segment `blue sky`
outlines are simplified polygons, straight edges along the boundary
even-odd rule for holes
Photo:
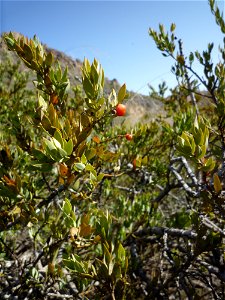
[[[163,23],[167,29],[173,21],[177,25],[176,36],[183,39],[185,51],[204,50],[209,42],[215,42],[214,59],[218,61],[218,44],[222,44],[223,36],[215,22],[207,1],[122,1],[8,1],[1,0],[1,32],[10,31],[17,31],[31,38],[35,33],[42,42],[53,48],[63,51],[74,58],[82,59],[85,57],[91,60],[95,57],[99,60],[105,71],[105,75],[110,79],[116,78],[122,85],[125,81],[128,89],[137,92],[148,94],[149,90],[147,84],[149,83],[156,87],[162,80],[166,81],[169,87],[173,87],[176,83],[175,77],[171,73],[172,59],[164,58],[148,34],[149,27],[157,29],[159,23]],[[223,11],[225,2],[221,1],[217,4]]]

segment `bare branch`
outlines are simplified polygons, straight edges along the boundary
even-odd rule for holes
[[[193,191],[189,186],[184,180],[182,177],[173,166],[169,166],[169,168],[171,171],[175,176],[178,181],[187,193],[191,195],[193,197],[197,197],[199,196],[199,192]]]
[[[199,185],[198,181],[195,175],[191,169],[186,159],[182,156],[180,157],[172,158],[171,161],[172,164],[176,162],[180,162],[179,161],[182,163],[186,170],[193,183],[197,188]]]
[[[53,297],[53,299],[59,298],[64,299],[74,299],[74,296],[73,295],[69,295],[56,293],[48,293],[47,296],[49,297]]]
[[[163,227],[149,227],[142,229],[133,233],[134,236],[136,237],[140,237],[153,234],[161,236],[164,236],[166,232],[169,236],[177,237],[181,237],[185,238],[194,239],[194,241],[197,237],[197,233],[191,230],[186,230],[173,228]]]

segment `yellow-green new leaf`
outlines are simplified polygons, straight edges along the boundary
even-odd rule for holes
[[[49,52],[46,57],[45,60],[45,62],[46,66],[50,67],[52,65],[53,61],[53,56],[52,52]]]
[[[218,193],[222,190],[222,187],[221,182],[217,173],[216,172],[213,176],[214,188],[217,194]]]
[[[60,131],[58,130],[56,130],[54,134],[54,138],[60,143],[61,147],[63,146],[63,139]]]
[[[213,170],[215,166],[215,162],[211,156],[206,162],[205,164],[201,169],[206,172],[209,172]]]
[[[73,142],[71,138],[68,142],[66,142],[63,149],[67,152],[67,155],[71,155],[73,151]]]
[[[68,216],[72,210],[72,206],[69,200],[68,201],[67,197],[63,203],[63,209],[62,207],[63,212],[67,214]]]
[[[42,96],[40,95],[38,95],[38,104],[40,108],[44,111],[46,111],[48,106],[46,102]]]
[[[124,99],[126,95],[126,84],[124,84],[120,89],[118,93],[118,102],[121,103]]]
[[[47,147],[50,151],[57,148],[54,146],[56,145],[52,144],[54,143],[45,138],[43,138],[44,144],[46,149]]]

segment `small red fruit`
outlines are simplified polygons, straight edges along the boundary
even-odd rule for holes
[[[125,138],[129,141],[131,141],[133,137],[132,134],[127,133],[125,136]]]
[[[126,113],[126,106],[122,104],[118,104],[116,108],[116,112],[117,116],[124,116]]]

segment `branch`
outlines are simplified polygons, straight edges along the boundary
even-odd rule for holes
[[[190,80],[188,76],[188,73],[186,68],[184,68],[184,75],[187,82],[189,93],[190,91],[190,94],[193,106],[195,107],[197,117],[199,114],[199,110],[198,108],[196,99],[194,94],[191,90],[191,85]],[[181,38],[178,42],[179,46],[180,55],[183,57],[184,57],[183,52],[183,48]]]
[[[173,166],[169,166],[169,168],[171,171],[175,176],[178,181],[187,193],[191,195],[193,197],[199,197],[199,192],[193,191],[189,186],[184,180],[182,177]]]
[[[172,193],[171,194],[171,190],[175,188],[179,188],[180,186],[181,185],[169,184],[168,183],[169,187],[169,192],[167,186],[164,188],[158,184],[156,184],[156,187],[160,189],[162,192],[161,198],[162,197],[162,195],[163,197],[167,195],[167,194],[169,195],[176,200],[179,201],[179,198],[175,195]],[[152,201],[155,202],[159,202],[156,200]],[[166,195],[165,193],[165,188],[166,190]],[[158,198],[160,195],[157,196],[157,197]],[[165,195],[163,196],[164,193]]]
[[[206,268],[207,268],[208,272],[217,276],[221,281],[225,282],[225,272],[220,272],[218,268],[216,267],[214,267],[210,265],[206,262],[201,260],[202,259],[197,258],[196,261],[198,263]]]
[[[141,279],[147,283],[147,285],[150,285],[150,282],[146,274],[146,271],[144,271],[143,266],[143,264],[140,257],[137,252],[137,246],[135,242],[134,241],[131,243],[130,250],[131,258],[135,267],[135,272]]]
[[[225,231],[224,231],[220,228],[214,223],[205,216],[201,215],[199,215],[199,217],[204,225],[215,232],[219,232],[220,233],[224,236],[225,236]]]
[[[141,237],[147,235],[155,234],[156,235],[163,236],[166,234],[170,236],[177,237],[187,238],[195,240],[197,237],[197,233],[191,230],[186,230],[173,228],[163,227],[148,227],[135,232],[132,234],[136,237]]]
[[[57,189],[53,190],[51,194],[49,195],[47,199],[45,199],[42,201],[37,205],[37,208],[42,208],[40,207],[46,206],[52,201],[53,201],[55,197],[63,191],[66,190],[67,186],[65,185],[60,185]]]
[[[198,181],[195,175],[192,171],[186,159],[182,156],[180,157],[176,157],[171,159],[171,162],[172,164],[176,162],[181,162],[184,166],[187,172],[193,183],[197,188],[199,185]]]
[[[140,191],[136,191],[135,189],[121,186],[115,185],[115,188],[119,188],[118,189],[126,191],[132,193],[136,194],[140,194],[142,192]]]
[[[42,208],[40,207],[46,206],[52,201],[53,201],[55,197],[63,191],[66,190],[67,186],[65,185],[60,185],[58,189],[53,190],[51,194],[46,198],[48,199],[45,199],[38,204],[37,207],[38,208]],[[8,230],[16,225],[20,222],[21,222],[20,216],[19,218],[18,218],[12,222],[10,222],[7,224],[5,229]]]
[[[57,298],[66,299],[74,299],[74,296],[73,295],[69,295],[56,293],[47,293],[48,298],[49,297],[53,297],[53,299]]]

